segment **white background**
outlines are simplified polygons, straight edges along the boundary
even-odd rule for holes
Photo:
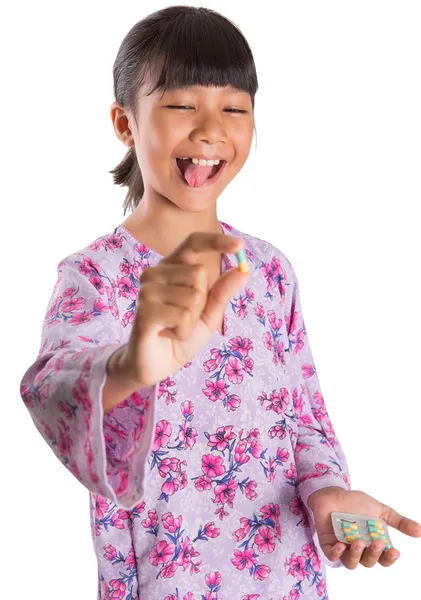
[[[319,378],[332,422],[348,457],[353,488],[363,490],[411,518],[421,521],[420,495],[420,303],[420,229],[421,89],[420,85],[421,9],[417,1],[230,2],[216,0],[200,4],[219,11],[239,25],[253,49],[260,85],[256,100],[257,149],[254,141],[247,164],[218,200],[218,218],[245,232],[270,241],[290,258],[300,282],[303,310]],[[139,19],[168,4],[161,2],[25,2],[4,6],[1,27],[2,178],[1,183],[2,265],[2,399],[1,440],[2,468],[1,596],[5,598],[96,599],[97,568],[89,526],[88,493],[59,462],[37,431],[19,395],[20,378],[38,354],[44,311],[56,280],[58,261],[108,232],[123,220],[122,205],[126,190],[113,185],[109,172],[127,152],[113,132],[109,110],[112,100],[112,65],[123,37]],[[418,597],[421,542],[392,530],[394,543],[402,555],[392,568],[327,570],[330,600],[379,597],[385,600]]]

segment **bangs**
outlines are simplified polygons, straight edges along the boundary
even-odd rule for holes
[[[148,44],[147,59],[139,74],[138,86],[152,81],[152,87],[147,96],[160,89],[163,91],[197,85],[204,86],[231,86],[235,89],[249,93],[254,107],[254,97],[258,87],[256,71],[252,54],[249,45],[240,30],[226,18],[221,18],[217,13],[199,12],[192,14],[182,14],[169,22],[157,39]]]

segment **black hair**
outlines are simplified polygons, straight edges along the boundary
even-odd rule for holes
[[[254,100],[258,87],[257,75],[252,52],[246,39],[237,26],[224,16],[208,8],[177,5],[159,10],[149,15],[133,26],[122,41],[113,66],[114,92],[116,101],[130,110],[136,119],[136,112],[139,89],[148,81],[156,81],[148,96],[158,89],[166,90],[195,85],[210,86],[230,86],[249,93],[254,111]],[[127,209],[135,210],[144,195],[144,183],[133,145],[122,160],[111,172],[115,184],[129,187],[123,206],[125,215]]]

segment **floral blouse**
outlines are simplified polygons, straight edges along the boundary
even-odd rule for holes
[[[135,315],[140,273],[146,268],[156,265],[163,257],[132,236],[123,224],[58,263],[58,278],[46,310],[39,356],[22,377],[20,394],[39,432],[63,465],[89,491],[91,532],[98,563],[98,600],[270,600],[327,599],[325,566],[341,566],[328,561],[320,549],[307,499],[314,492],[329,485],[350,489],[347,462],[326,410],[303,318],[298,282],[291,263],[277,247],[220,222],[224,234],[243,237],[251,275],[245,287],[227,304],[222,332],[216,330],[205,347],[189,363],[154,386],[140,389],[104,415],[101,394],[106,380],[106,362],[120,346],[128,341]],[[237,265],[235,257],[221,256],[221,273]]]

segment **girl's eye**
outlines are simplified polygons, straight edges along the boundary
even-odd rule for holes
[[[225,109],[229,112],[244,114],[248,112],[245,110],[240,109],[236,109],[232,108],[233,109]]]
[[[189,106],[183,105],[167,105],[167,108],[176,109],[187,109],[194,108]],[[243,114],[247,113],[247,111],[246,110],[231,108],[227,109],[224,109],[228,112]]]

